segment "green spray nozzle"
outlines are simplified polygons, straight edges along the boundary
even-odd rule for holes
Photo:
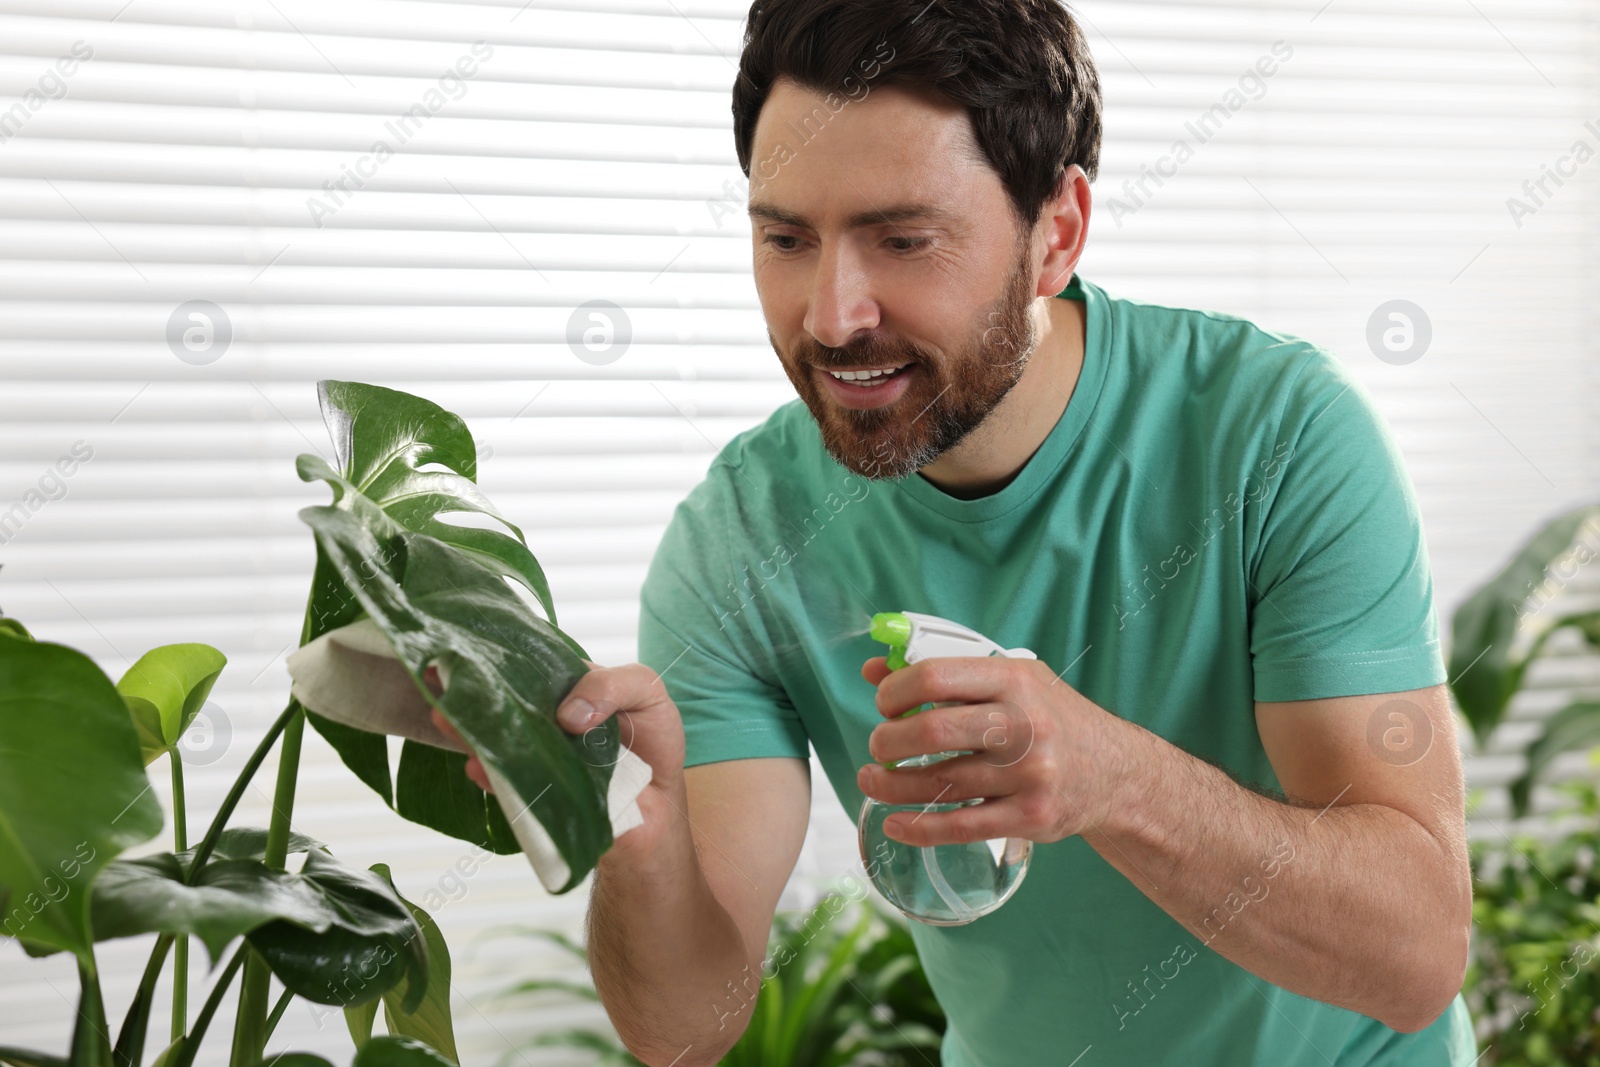
[[[897,670],[906,666],[905,653],[912,634],[912,620],[902,612],[881,612],[873,615],[869,633],[874,640],[888,645],[887,667],[891,670]],[[907,717],[934,705],[925,704],[907,711],[899,717]],[[892,769],[896,761],[880,761],[880,765]]]
[[[917,656],[917,660],[952,656],[965,657],[1001,656],[1034,659],[1034,654],[1028,649],[1007,649],[965,626],[944,618],[913,612],[883,612],[872,615],[869,631],[874,640],[888,645],[887,667],[892,671],[908,666],[908,654]],[[902,713],[901,717],[913,715],[925,710],[962,703],[958,700],[923,704]]]
[[[887,659],[887,664],[891,671],[906,666],[905,652],[911,638],[912,626],[911,620],[902,612],[881,612],[873,615],[870,628],[870,634],[873,640],[889,645],[890,649]]]

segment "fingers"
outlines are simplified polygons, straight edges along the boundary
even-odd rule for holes
[[[469,751],[466,771],[467,777],[487,793],[494,793],[480,760]],[[438,730],[448,738],[457,742],[464,747],[468,747],[460,735],[438,709],[432,709],[430,713],[432,721]]]
[[[915,847],[928,847],[941,844],[962,844],[1011,837],[1026,837],[1020,830],[1026,821],[1020,816],[1018,806],[1013,800],[1001,799],[947,812],[895,812],[884,820],[884,833],[892,839]]]
[[[861,671],[863,678],[869,683],[876,686],[891,673],[887,665],[887,657],[879,656],[866,660]]]
[[[889,673],[879,681],[875,701],[880,714],[892,719],[925,702],[959,702],[965,704],[976,704],[998,699],[1009,690],[1014,700],[1020,691],[1015,687],[1020,679],[1038,679],[1042,684],[1045,676],[1054,677],[1040,661],[994,657],[941,657],[920,661]]]
[[[642,664],[631,664],[612,668],[596,667],[579,679],[557,710],[557,720],[569,733],[582,733],[601,724],[608,718],[619,713],[647,713],[657,707],[672,705],[667,692],[655,671]]]
[[[457,730],[450,723],[437,708],[432,708],[430,712],[431,719],[436,728],[447,738],[466,747],[466,743]]]
[[[994,752],[997,756],[989,762],[1002,764],[1014,762],[1018,753],[1024,753],[1032,744],[1032,721],[1024,709],[1009,702],[927,709],[914,715],[879,724],[869,736],[868,749],[873,758],[883,762],[892,762],[916,756],[952,751]]]
[[[872,762],[858,769],[858,785],[865,794],[883,803],[893,805],[942,804],[975,799],[986,799],[1010,795],[1017,786],[1002,768],[995,767],[978,756],[962,756],[940,761],[927,767],[886,768]]]

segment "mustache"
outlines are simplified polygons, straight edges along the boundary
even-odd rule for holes
[[[796,357],[801,362],[825,369],[854,367],[865,364],[903,363],[924,363],[928,361],[918,349],[906,342],[886,341],[873,341],[844,348],[830,348],[809,340],[796,346]]]

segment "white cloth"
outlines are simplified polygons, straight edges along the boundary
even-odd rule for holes
[[[389,640],[372,620],[364,619],[318,637],[289,656],[286,663],[292,678],[292,694],[303,706],[330,719],[364,731],[398,736],[447,750],[465,752],[466,747],[441,733],[430,719],[431,707],[400,663]],[[546,830],[532,814],[528,800],[518,795],[513,786],[485,762],[484,768],[512,831],[545,889],[552,892],[567,882],[571,871]],[[608,787],[607,804],[614,838],[643,823],[636,797],[652,779],[651,766],[626,747],[621,747]],[[449,680],[441,663],[441,680],[448,689]]]

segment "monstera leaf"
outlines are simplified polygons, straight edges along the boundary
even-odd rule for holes
[[[77,954],[83,966],[93,970],[90,888],[96,877],[123,850],[157,835],[164,820],[144,769],[135,729],[123,700],[103,671],[81,653],[62,646],[7,636],[0,639],[0,898],[6,901],[0,932],[22,939],[25,949],[63,949]]]
[[[557,619],[547,580],[518,528],[500,515],[476,485],[476,444],[462,418],[421,397],[361,383],[326,380],[317,384],[320,405],[334,444],[337,472],[316,456],[301,455],[296,466],[303,480],[326,479],[334,488],[336,502],[351,494],[363,496],[399,525],[450,544],[491,569],[520,581],[536,596],[552,625]],[[455,513],[485,514],[504,525],[511,534],[446,523],[440,516]],[[313,598],[313,608],[349,608],[349,599],[334,586],[316,591],[324,595],[324,604]],[[440,472],[420,468],[435,465],[446,468]]]
[[[459,1063],[449,1005],[449,996],[451,989],[449,952],[441,931],[428,913],[402,896],[402,900],[422,929],[427,946],[429,966],[426,992],[421,1003],[414,1012],[406,1012],[403,1007],[410,994],[408,981],[383,994],[382,1002],[389,1033],[417,1039],[453,1063]],[[363,1047],[371,1038],[378,1002],[373,1001],[361,1006],[345,1008],[347,1024],[357,1048]],[[371,869],[393,884],[389,869],[385,864],[374,864]]]
[[[344,867],[322,850],[310,850],[299,876],[326,900],[339,919],[321,931],[291,920],[276,920],[251,931],[247,937],[285,986],[296,994],[317,1003],[348,1006],[375,999],[402,982],[408,983],[402,1010],[416,1012],[428,990],[428,956],[424,932],[386,878],[373,871]]]
[[[194,884],[186,884],[194,850],[118,860],[108,865],[94,885],[92,907],[94,935],[100,940],[150,933],[185,933],[202,939],[214,967],[226,944],[245,935],[290,990],[319,1003],[344,1005],[365,1003],[404,985],[395,1002],[415,1012],[430,990],[428,940],[413,910],[398,895],[386,873],[343,866],[317,841],[292,833],[287,852],[307,854],[299,873],[273,869],[264,864],[266,830],[227,830]]]
[[[501,517],[477,487],[475,445],[461,418],[421,398],[374,386],[332,381],[318,385],[323,412],[335,444],[337,470],[316,456],[302,455],[297,464],[302,480],[324,479],[333,490],[333,504],[300,512],[317,537],[317,563],[304,641],[369,615],[384,633],[414,681],[482,759],[510,780],[552,838],[573,874],[564,891],[582,879],[612,841],[605,796],[618,745],[614,720],[579,739],[555,723],[554,709],[585,670],[586,652],[557,627],[546,579],[517,529]],[[350,768],[402,816],[503,855],[520,849],[498,802],[465,779],[466,756],[410,741],[403,744],[397,773],[391,773],[386,738],[307,712],[308,717]],[[455,526],[440,517],[463,511],[499,520],[511,533]],[[444,697],[434,697],[422,681],[425,670],[434,663],[451,678]],[[526,587],[540,601],[547,619],[540,618],[507,583],[508,577]]]
[[[217,678],[228,660],[219,650],[203,644],[174,644],[151,649],[132,665],[117,684],[135,723],[145,764],[149,764],[174,747],[206,701]]]
[[[419,687],[485,763],[506,778],[550,836],[571,871],[561,893],[581,881],[612,841],[606,794],[619,747],[614,718],[582,737],[566,733],[555,720],[555,707],[586,669],[584,661],[511,591],[500,576],[434,538],[388,525],[381,513],[333,506],[303,509],[300,517],[315,529],[320,550],[386,636]],[[462,837],[476,829],[454,820],[464,756],[456,755],[447,772],[415,777],[412,798],[401,797],[400,814]],[[518,848],[497,802],[469,785],[482,798],[474,812],[487,811],[492,823],[482,845],[507,853]],[[450,682],[441,695],[434,695],[421,682],[426,668],[435,662]],[[402,768],[411,750],[437,768],[444,766],[430,746],[407,742]]]
[[[318,383],[319,402],[333,441],[337,471],[317,456],[301,455],[296,466],[302,480],[326,480],[333,489],[336,506],[407,529],[432,536],[489,569],[518,581],[537,597],[548,619],[555,621],[554,605],[541,567],[526,546],[520,530],[498,514],[476,486],[476,444],[462,419],[425,399],[376,386],[331,380]],[[333,746],[348,767],[391,806],[397,804],[385,738],[306,712],[311,725]],[[319,545],[302,644],[360,618],[363,608]],[[502,853],[516,849],[508,827],[494,825],[496,813],[480,792],[477,798],[459,788],[438,813],[439,829]],[[458,526],[440,518],[455,512],[487,515],[505,526],[509,533]],[[433,778],[464,768],[466,757],[440,758],[413,752],[413,759],[443,764],[429,769]],[[556,629],[554,633],[581,657],[587,658],[580,647]]]
[[[96,941],[156,932],[192,934],[203,942],[214,966],[228,942],[274,919],[288,919],[315,929],[324,929],[342,920],[320,888],[301,875],[267,867],[263,862],[266,830],[238,828],[225,830],[194,885],[185,884],[195,850],[118,860],[109,865],[95,883],[90,907]],[[286,850],[291,854],[324,848],[318,841],[292,833]]]

